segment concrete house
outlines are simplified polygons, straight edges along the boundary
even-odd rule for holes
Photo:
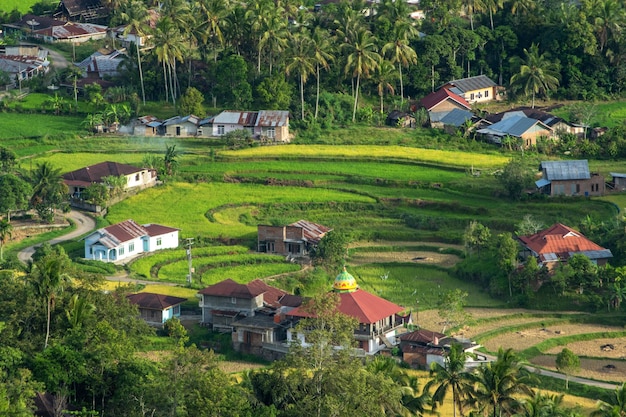
[[[522,112],[515,112],[511,113],[506,113],[500,121],[485,127],[477,130],[478,134],[483,136],[487,141],[501,145],[506,137],[512,137],[521,139],[523,146],[527,148],[537,144],[537,139],[541,137],[547,138],[552,137],[553,133],[551,128],[540,121],[532,118],[526,117]]]
[[[279,142],[290,142],[289,127],[289,111],[269,110],[261,110],[258,113],[254,127],[254,136],[264,140]]]
[[[442,128],[447,124],[454,124],[458,126],[462,125],[465,121],[474,117],[471,111],[471,105],[461,96],[445,88],[442,88],[429,94],[420,100],[418,105],[428,111],[430,124],[431,128]]]
[[[126,176],[126,190],[137,189],[142,189],[154,186],[157,179],[155,170],[147,168],[141,168],[130,165],[107,161],[63,174],[63,180],[68,187],[71,198],[81,199],[84,190],[93,184],[103,183],[105,177],[112,176],[118,177],[121,176]]]
[[[258,252],[272,253],[298,257],[308,255],[312,247],[316,246],[319,242],[331,229],[325,226],[304,220],[300,220],[287,226],[280,226],[258,225]]]
[[[445,358],[452,344],[461,344],[465,352],[470,353],[475,356],[466,359],[466,369],[475,367],[487,361],[486,357],[475,352],[480,346],[480,345],[467,339],[462,339],[454,337],[449,337],[444,334],[424,329],[420,329],[412,332],[403,334],[399,337],[403,360],[413,368],[429,370],[432,363],[437,363],[445,367]]]
[[[571,124],[559,117],[538,109],[524,106],[514,108],[505,112],[485,115],[484,119],[492,124],[496,123],[511,115],[523,116],[540,121],[551,130],[552,137],[557,137],[561,132],[582,136],[584,133],[584,126]]]
[[[132,259],[144,253],[154,252],[158,250],[178,247],[179,241],[179,229],[155,224],[139,225],[130,219],[120,223],[96,230],[84,239],[85,258],[99,260],[105,262],[115,262]]]
[[[622,191],[626,190],[626,174],[624,173],[617,173],[611,172],[610,174],[612,178],[612,183],[611,185],[615,191]]]
[[[161,128],[165,136],[184,137],[196,136],[200,119],[194,115],[189,115],[184,117],[176,116],[168,119],[162,122]]]
[[[262,110],[257,112],[239,111],[224,111],[210,119],[202,120],[203,130],[202,135],[218,137],[226,134],[232,131],[244,129],[248,131],[251,137],[267,140],[281,142],[290,142],[289,125],[289,111],[267,110]]]
[[[133,134],[140,136],[157,136],[161,128],[162,124],[155,116],[149,115],[138,117],[133,126]]]
[[[496,100],[497,84],[485,75],[481,75],[450,81],[439,88],[446,89],[462,97],[471,104]]]
[[[601,266],[606,265],[607,261],[613,256],[610,250],[602,247],[593,242],[587,238],[581,233],[567,226],[560,223],[556,223],[551,227],[532,235],[518,237],[518,239],[524,249],[521,255],[525,258],[532,256],[536,258],[538,265],[545,266],[550,270],[560,263],[565,262],[574,255],[581,254],[587,257],[595,264]]]
[[[542,174],[542,178],[535,182],[538,189],[542,192],[551,196],[599,196],[605,194],[605,181],[603,176],[598,173],[590,173],[587,160],[571,160],[567,161],[542,161],[540,167]]]
[[[137,305],[140,317],[149,324],[158,326],[162,326],[168,319],[180,317],[181,311],[180,305],[188,299],[172,296],[153,293],[138,293],[128,295],[127,298],[131,303]]]

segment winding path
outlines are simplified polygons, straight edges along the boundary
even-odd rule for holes
[[[53,239],[47,242],[52,245],[74,239],[83,235],[96,228],[96,221],[91,217],[81,212],[72,209],[67,217],[75,223],[76,228],[70,232],[62,236]],[[32,260],[32,257],[37,247],[41,246],[41,244],[37,244],[24,249],[18,253],[18,259],[25,264]]]

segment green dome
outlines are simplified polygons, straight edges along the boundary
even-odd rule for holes
[[[359,288],[355,279],[351,274],[347,272],[345,265],[343,271],[336,277],[334,282],[333,287],[334,292],[340,292],[338,293],[347,292],[354,292]]]

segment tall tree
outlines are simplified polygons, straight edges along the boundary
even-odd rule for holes
[[[314,51],[314,58],[316,78],[316,101],[314,118],[317,119],[319,107],[320,85],[320,70],[323,69],[327,70],[330,68],[330,64],[335,58],[333,54],[333,43],[330,42],[328,32],[316,26],[311,36],[312,44]]]
[[[345,69],[345,73],[350,75],[357,80],[354,95],[354,101],[352,121],[356,121],[356,112],[358,104],[361,78],[369,78],[373,71],[378,67],[379,57],[376,41],[369,30],[361,28],[355,33],[350,33],[347,41],[342,44],[342,48],[347,58]]]
[[[162,64],[166,97],[166,101],[170,98],[175,106],[178,93],[178,84],[176,74],[176,61],[183,62],[183,50],[184,40],[179,30],[171,19],[166,17],[159,20],[156,27],[154,39],[155,49],[158,61]]]
[[[0,198],[0,213],[7,213],[7,221],[10,221],[10,212],[16,210],[22,210],[27,209],[32,192],[30,184],[22,179],[22,178],[12,174],[0,175],[0,194],[3,198]]]
[[[309,37],[297,34],[290,37],[287,53],[285,71],[287,75],[294,73],[298,74],[299,79],[301,106],[301,119],[304,120],[305,115],[304,87],[310,75],[314,72],[314,57],[315,52],[311,41]]]
[[[164,165],[166,174],[172,176],[178,164],[178,158],[182,153],[176,149],[176,145],[167,145],[166,148],[165,154],[163,158]]]
[[[417,32],[415,28],[409,23],[399,21],[394,26],[394,39],[390,42],[384,45],[382,49],[382,53],[388,56],[393,64],[397,63],[398,67],[400,82],[401,101],[404,102],[404,90],[402,68],[410,67],[409,65],[417,63],[417,55],[414,49],[410,46],[410,42],[415,36]]]
[[[46,161],[38,164],[31,174],[31,180],[33,187],[33,193],[30,202],[31,206],[36,210],[40,218],[45,221],[49,222],[53,219],[54,209],[62,207],[66,201],[68,190],[61,176],[61,170],[58,168],[54,168],[50,162]]]
[[[532,109],[535,105],[535,98],[537,94],[546,96],[559,85],[559,75],[557,65],[549,60],[549,55],[546,53],[539,53],[539,46],[533,43],[529,49],[524,49],[525,58],[513,57],[511,62],[518,66],[518,72],[511,77],[510,83],[512,88],[521,90],[524,96],[532,95]]]
[[[53,253],[43,258],[35,264],[35,268],[31,276],[35,292],[45,303],[46,317],[46,333],[44,345],[45,350],[48,346],[50,331],[51,313],[55,303],[56,297],[63,289],[64,284],[69,281],[69,277],[66,272],[69,265],[69,259],[63,251],[61,254]]]
[[[383,105],[383,100],[385,92],[388,92],[393,95],[395,91],[394,85],[397,75],[395,68],[389,61],[381,57],[380,61],[374,73],[373,78],[374,83],[375,83],[380,100],[380,113],[382,114],[384,110]]]
[[[432,395],[433,403],[433,411],[435,411],[437,404],[442,405],[449,391],[452,391],[453,413],[454,417],[456,417],[458,412],[463,416],[463,403],[467,398],[471,398],[473,389],[471,375],[465,370],[466,362],[470,355],[463,348],[461,344],[456,343],[451,345],[450,349],[444,359],[445,365],[443,366],[436,362],[432,362],[430,372],[433,377],[426,385],[425,391],[430,392],[430,389],[434,387],[435,391]]]
[[[120,22],[127,25],[124,31],[124,35],[131,33],[136,36],[136,40],[135,44],[136,50],[138,67],[140,80],[143,104],[145,105],[145,91],[140,49],[140,43],[147,38],[146,37],[147,29],[146,28],[150,17],[147,9],[143,1],[139,0],[131,0],[119,15]]]

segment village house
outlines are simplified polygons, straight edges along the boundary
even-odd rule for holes
[[[502,121],[503,119],[512,115],[523,116],[540,121],[543,124],[550,129],[551,135],[555,139],[559,134],[566,133],[573,134],[580,137],[584,136],[584,126],[569,123],[561,118],[539,109],[524,106],[520,107],[517,107],[507,111],[493,114],[488,114],[484,116],[485,120],[492,124]]]
[[[162,131],[165,136],[184,137],[189,137],[196,136],[200,119],[194,115],[182,116],[175,116],[162,122],[161,127]]]
[[[557,223],[550,227],[535,234],[526,236],[519,236],[518,239],[523,248],[521,255],[525,259],[531,256],[536,258],[539,266],[544,266],[550,270],[554,269],[559,263],[568,261],[568,259],[577,254],[583,255],[590,259],[593,263],[599,266],[605,266],[609,258],[613,257],[611,251],[598,245],[587,238],[580,232],[560,223]]]
[[[520,142],[521,146],[528,148],[536,145],[538,139],[542,137],[549,138],[553,136],[553,132],[551,128],[539,120],[528,117],[522,112],[505,113],[500,121],[477,130],[478,134],[484,137],[487,141],[498,144],[504,144],[507,138],[517,138]]]
[[[403,361],[413,368],[420,369],[429,370],[432,363],[437,363],[445,367],[445,358],[447,353],[453,344],[461,344],[464,351],[473,355],[468,357],[466,363],[466,368],[472,368],[488,361],[486,357],[475,352],[480,346],[480,345],[467,339],[453,337],[449,337],[444,334],[424,329],[420,329],[415,331],[403,334],[399,337],[400,341],[400,348],[402,352]]]
[[[150,137],[158,135],[162,124],[155,116],[149,115],[138,117],[133,125],[133,134],[140,136],[148,136]]]
[[[68,21],[79,22],[86,22],[97,21],[104,18],[108,15],[107,9],[102,5],[101,0],[60,0],[59,5],[53,16],[56,18]]]
[[[214,117],[202,121],[203,130],[202,136],[207,136],[219,137],[236,130],[244,130],[248,131],[251,137],[255,137],[260,139],[281,142],[289,142],[291,139],[289,132],[289,111],[267,110],[262,110],[257,112],[241,111],[224,111]]]
[[[179,241],[179,229],[156,224],[139,225],[132,220],[128,220],[94,231],[84,239],[85,258],[99,260],[105,262],[116,262],[133,259],[139,255],[159,250],[178,247]]]
[[[67,22],[61,26],[52,26],[48,28],[35,30],[29,34],[34,38],[42,40],[42,41],[47,43],[62,42],[66,42],[78,44],[89,41],[103,39],[107,36],[107,26],[85,23],[79,23]]]
[[[420,100],[418,105],[428,111],[430,126],[433,128],[443,128],[447,125],[457,127],[469,120],[473,119],[474,115],[471,111],[471,105],[462,97],[445,88],[442,88],[429,94]]]
[[[442,89],[446,89],[464,98],[470,104],[497,100],[497,84],[485,75],[476,76],[449,81],[439,88]]]
[[[104,50],[104,49],[95,52],[76,65],[83,71],[87,78],[97,78],[114,77],[120,74],[119,73],[118,69],[121,64],[127,57],[124,51],[116,50]]]
[[[312,248],[318,245],[320,241],[331,229],[325,226],[304,220],[300,220],[287,226],[258,225],[258,237],[257,248],[258,252],[280,254],[292,257],[298,257],[307,256],[310,252]]]
[[[587,160],[566,160],[562,161],[542,161],[540,167],[542,174],[542,178],[535,182],[538,189],[542,192],[551,196],[602,196],[605,192],[605,181],[603,176],[598,173],[590,173]]]
[[[188,300],[185,298],[146,292],[141,293],[131,294],[127,296],[128,301],[137,306],[140,318],[151,325],[162,326],[168,320],[172,318],[179,318],[181,314],[181,304]]]
[[[386,125],[394,127],[407,128],[416,128],[416,119],[411,113],[404,112],[397,110],[392,110],[387,116],[386,121]]]
[[[124,176],[126,180],[125,190],[142,189],[156,185],[157,178],[155,169],[142,168],[110,161],[103,162],[63,174],[64,183],[68,186],[71,198],[82,199],[82,194],[90,185],[103,183],[105,178],[110,176],[117,177]]]
[[[610,185],[614,191],[622,191],[626,190],[626,173],[619,173],[611,172],[610,174],[612,178],[612,181]]]

